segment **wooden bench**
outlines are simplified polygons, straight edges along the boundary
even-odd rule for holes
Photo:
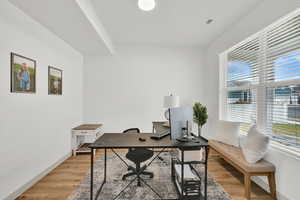
[[[224,144],[220,142],[214,140],[210,140],[209,143],[209,147],[213,149],[220,154],[221,157],[238,170],[244,175],[245,192],[245,196],[247,200],[251,200],[251,177],[254,176],[267,176],[269,184],[271,196],[274,200],[276,200],[276,194],[275,171],[275,166],[272,164],[264,160],[262,160],[254,164],[251,164],[246,161],[242,153],[241,149],[230,145]]]

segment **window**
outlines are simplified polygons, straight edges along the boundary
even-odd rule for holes
[[[249,86],[252,84],[257,84],[258,82],[258,73],[259,43],[258,38],[254,38],[256,39],[250,41],[228,53],[228,58],[227,56],[228,61],[227,66],[227,87],[229,88],[236,87]]]
[[[221,54],[220,59],[221,63],[220,70],[220,104],[221,110],[220,115],[221,119],[242,122],[241,130],[247,131],[252,123],[256,123],[259,129],[264,131],[273,140],[291,148],[296,151],[300,152],[300,9],[268,27],[244,41]]]
[[[252,86],[258,85],[259,79],[259,70],[258,66],[259,60],[259,38],[255,38],[239,46],[227,54],[226,77],[226,88],[225,86],[226,94],[226,111],[228,120],[242,122],[241,130],[245,132],[247,131],[252,123],[256,121],[256,88]]]
[[[253,122],[254,123],[256,120],[256,104],[255,97],[256,95],[255,90],[251,90],[249,89],[247,90],[241,90],[229,91],[227,94],[227,110],[229,117],[227,118],[231,121],[233,121],[242,122],[241,129],[242,131],[247,132]]]
[[[300,147],[300,98],[299,94],[300,90],[300,85],[290,86],[277,87],[273,88],[267,88],[267,99],[268,113],[266,132],[275,140],[287,145],[295,147]]]

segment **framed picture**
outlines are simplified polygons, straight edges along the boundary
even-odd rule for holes
[[[35,93],[36,91],[36,61],[32,59],[13,53],[11,53],[11,92],[16,93]]]
[[[48,69],[48,94],[51,95],[62,95],[62,70],[56,68],[51,66],[49,66]]]

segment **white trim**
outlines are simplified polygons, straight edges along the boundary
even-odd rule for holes
[[[219,72],[220,70],[219,77],[219,89],[220,87],[219,94],[219,105],[224,105],[223,103],[226,99],[226,93],[223,87],[226,85],[226,74],[225,72],[227,60],[227,54],[224,53],[219,55]],[[225,114],[227,113],[226,109],[228,109],[224,106],[219,106],[219,120],[226,119],[226,118]]]
[[[263,85],[266,87],[278,87],[282,86],[295,85],[299,85],[300,83],[300,79],[296,79],[292,80],[281,81],[275,82],[270,82]]]
[[[258,63],[259,75],[259,79],[257,91],[256,107],[257,121],[256,121],[258,129],[263,130],[265,129],[265,125],[267,124],[267,118],[265,113],[267,113],[266,99],[266,89],[263,84],[265,80],[265,75],[266,71],[265,71],[264,67],[266,63],[266,54],[262,52],[266,52],[266,40],[265,33],[266,32],[262,31],[259,40],[259,51],[260,53]]]
[[[19,188],[17,189],[2,200],[13,200],[15,199],[31,187],[48,174],[72,155],[72,153],[71,152],[64,156],[52,165],[36,176],[34,177],[25,184]]]
[[[224,88],[226,91],[234,91],[243,90],[256,89],[260,86],[258,84],[256,85],[243,86],[237,87],[232,87],[228,88],[230,87]]]
[[[272,140],[270,144],[270,147],[274,149],[275,150],[280,151],[286,155],[295,159],[300,160],[300,151],[295,149],[296,148],[291,147],[281,144],[278,142]]]

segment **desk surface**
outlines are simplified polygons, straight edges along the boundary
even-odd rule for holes
[[[88,147],[97,149],[112,148],[137,148],[141,147],[146,148],[184,148],[182,149],[189,148],[198,148],[208,146],[208,142],[204,140],[200,138],[195,139],[198,142],[190,142],[184,143],[176,141],[171,140],[169,136],[166,137],[160,140],[154,140],[150,138],[153,134],[151,133],[126,133],[128,134],[120,133],[105,133],[93,143]],[[139,141],[139,138],[143,138],[147,140],[143,142]]]

